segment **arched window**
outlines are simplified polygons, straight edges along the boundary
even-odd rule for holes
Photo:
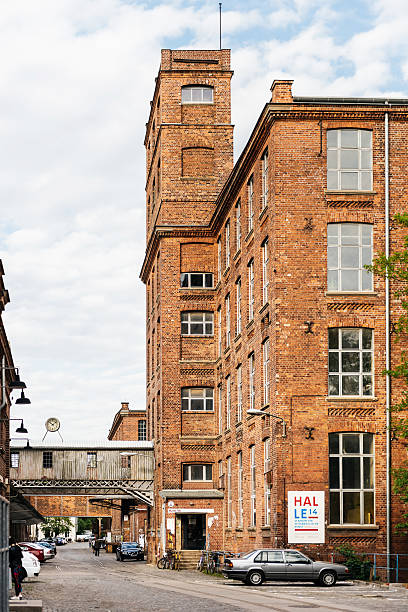
[[[209,86],[201,85],[190,85],[182,87],[182,104],[195,103],[202,103],[206,104],[213,103],[213,88]]]

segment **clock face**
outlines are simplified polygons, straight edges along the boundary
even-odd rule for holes
[[[51,432],[53,432],[57,431],[60,427],[60,422],[56,417],[52,417],[46,420],[46,429]]]

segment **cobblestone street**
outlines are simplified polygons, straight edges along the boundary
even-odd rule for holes
[[[340,583],[333,588],[327,589],[308,584],[269,583],[257,588],[246,587],[239,583],[232,582],[191,571],[174,572],[156,569],[141,562],[117,562],[115,556],[102,551],[99,558],[94,557],[86,544],[73,543],[59,548],[56,558],[43,565],[39,578],[24,584],[24,598],[43,599],[43,612],[85,612],[97,610],[105,612],[167,611],[190,612],[194,609],[200,612],[217,612],[245,610],[258,611],[295,612],[308,609],[320,612],[363,612],[401,612],[408,609],[408,591],[401,586],[382,587],[375,585]]]

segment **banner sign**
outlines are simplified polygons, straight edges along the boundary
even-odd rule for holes
[[[325,543],[325,491],[288,491],[288,543]]]

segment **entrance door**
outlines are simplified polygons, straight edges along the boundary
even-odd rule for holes
[[[182,514],[181,517],[182,543],[182,548],[185,550],[202,550],[205,548],[206,538],[206,514]]]

